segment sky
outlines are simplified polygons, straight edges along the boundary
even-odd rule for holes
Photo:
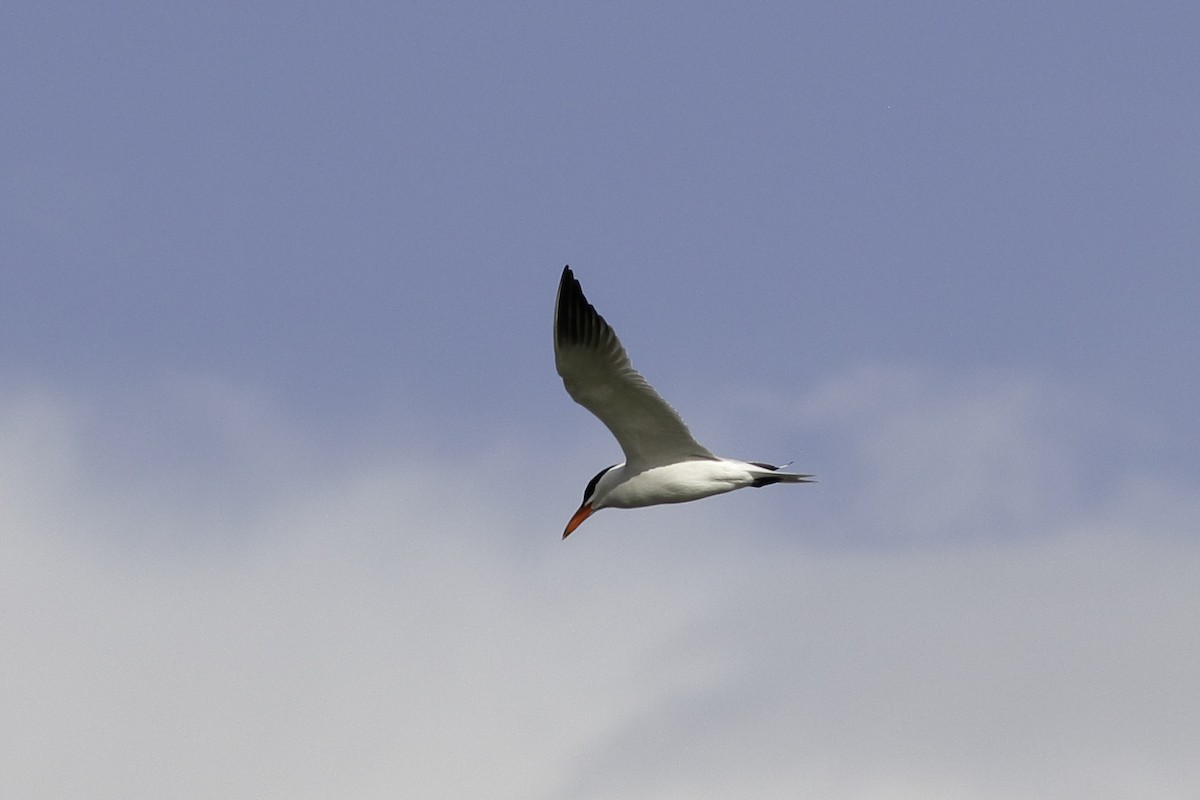
[[[2,797],[848,798],[1191,798],[1200,793],[1200,583],[1200,370],[1200,194],[1199,11],[1192,3],[414,3],[6,4],[0,35],[0,576]],[[599,514],[559,541],[589,477],[621,457],[607,430],[567,397],[553,368],[550,312],[564,263],[622,338],[635,363],[714,452],[815,472],[819,483],[734,493],[693,504]]]

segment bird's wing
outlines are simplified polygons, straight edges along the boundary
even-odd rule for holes
[[[556,367],[570,396],[600,419],[618,440],[630,469],[642,469],[683,460],[714,459],[714,455],[696,441],[676,411],[668,405],[635,369],[614,331],[587,301],[570,268],[566,266],[562,274],[556,303],[554,333]]]

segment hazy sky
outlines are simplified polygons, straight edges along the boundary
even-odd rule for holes
[[[1195,3],[641,4],[84,4],[9,2],[0,31],[0,597],[3,797],[886,798],[1191,798],[1200,794],[1200,525],[1200,61]],[[558,539],[590,476],[621,456],[605,429],[567,397],[553,369],[549,324],[559,272],[568,262],[642,370],[716,453],[781,462],[820,476],[817,485],[747,491],[686,506],[598,513],[564,543]]]

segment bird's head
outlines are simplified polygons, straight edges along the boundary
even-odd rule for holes
[[[566,538],[593,513],[603,507],[608,491],[607,487],[600,487],[601,480],[616,465],[612,465],[603,469],[590,480],[585,489],[582,503],[566,525],[562,539]]]

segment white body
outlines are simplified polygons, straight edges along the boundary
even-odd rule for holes
[[[776,477],[780,474],[746,462],[726,459],[684,461],[637,471],[629,471],[624,463],[612,468],[601,477],[594,492],[593,511],[605,507],[631,508],[662,504],[685,502],[752,486],[756,478]]]

